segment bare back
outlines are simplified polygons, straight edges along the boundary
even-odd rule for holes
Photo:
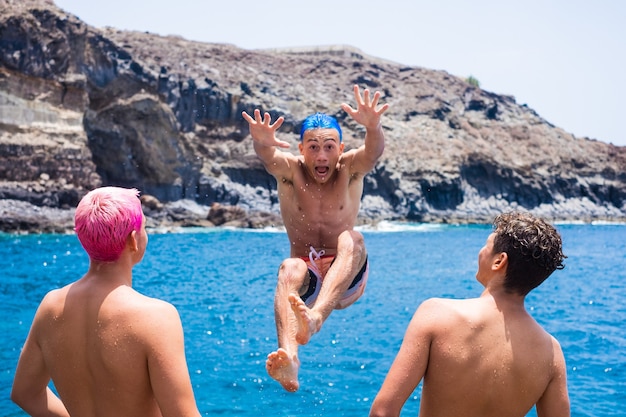
[[[303,165],[303,157],[298,157],[297,165],[291,173],[292,177],[277,177],[281,213],[291,245],[291,256],[298,257],[303,257],[307,255],[311,246],[318,250],[323,249],[329,254],[335,254],[339,234],[344,231],[353,229],[358,215],[363,188],[363,181],[364,175],[359,173],[350,173],[348,166],[353,156],[353,152],[347,152],[341,156],[337,169],[332,180],[324,184],[317,183],[307,175],[306,170]]]
[[[424,377],[420,416],[426,417],[458,415],[483,417],[518,416],[523,417],[542,396],[555,374],[555,364],[562,355],[557,342],[534,321],[523,308],[498,305],[491,296],[465,300],[431,300],[438,317],[437,328],[433,329],[430,351]]]
[[[157,364],[163,358],[176,358],[184,363],[183,369],[187,372],[183,349],[172,356],[172,350],[181,350],[182,344],[182,333],[177,312],[169,303],[143,296],[127,286],[112,287],[95,279],[84,278],[73,284],[48,294],[42,302],[35,319],[28,343],[38,343],[47,368],[63,402],[71,415],[90,416],[163,416],[156,399],[167,389],[154,382],[157,377],[170,382],[175,381],[180,376],[163,374],[161,369],[166,363]],[[170,363],[172,370],[181,368],[180,363]],[[175,391],[167,395],[177,395]],[[158,341],[165,338],[170,341]]]

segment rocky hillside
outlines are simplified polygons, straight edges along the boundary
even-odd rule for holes
[[[140,188],[151,226],[234,224],[250,228],[279,223],[276,186],[255,155],[241,111],[257,108],[287,118],[280,132],[295,153],[300,121],[311,112],[322,111],[336,116],[342,124],[347,148],[361,145],[364,132],[340,108],[342,102],[353,103],[352,84],[381,91],[391,107],[382,118],[387,140],[385,152],[374,172],[367,176],[361,213],[363,222],[386,220],[429,222],[486,222],[503,209],[526,209],[554,220],[597,220],[626,221],[626,148],[575,136],[548,122],[526,105],[517,104],[514,97],[494,94],[469,85],[465,80],[445,72],[406,66],[368,56],[353,47],[343,46],[285,50],[243,50],[232,45],[201,43],[144,33],[92,28],[47,0],[0,0],[0,231],[70,231],[73,208],[85,192],[101,184]]]

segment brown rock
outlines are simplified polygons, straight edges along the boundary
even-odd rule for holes
[[[486,222],[502,210],[523,209],[557,220],[626,220],[626,148],[572,135],[546,121],[525,105],[516,103],[515,98],[486,92],[449,73],[417,67],[409,67],[368,56],[349,46],[252,51],[225,44],[208,44],[144,33],[92,28],[46,1],[0,1],[0,195],[0,199],[20,200],[38,206],[73,208],[85,192],[99,185],[134,186],[165,204],[187,199],[207,208],[216,202],[229,209],[214,217],[217,222],[253,227],[279,220],[275,182],[256,158],[241,111],[257,108],[286,118],[279,135],[296,147],[300,120],[316,110],[335,115],[342,125],[347,149],[362,145],[364,131],[340,109],[341,102],[353,103],[352,84],[382,91],[383,101],[392,104],[382,119],[387,139],[385,153],[374,171],[366,177],[361,215],[365,221],[394,220],[441,222]],[[151,210],[154,224],[199,223],[196,211],[175,209]]]

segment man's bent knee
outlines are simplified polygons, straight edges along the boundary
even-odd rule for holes
[[[305,277],[308,271],[308,268],[306,264],[302,259],[296,258],[288,258],[283,261],[279,268],[278,277],[278,282],[286,285],[295,290],[298,290],[302,285]]]
[[[346,230],[339,235],[338,240],[338,252],[341,252],[342,249],[352,252],[354,255],[363,260],[365,259],[366,252],[364,239],[363,235],[359,232],[354,230]]]

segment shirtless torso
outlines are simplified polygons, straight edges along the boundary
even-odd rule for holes
[[[519,302],[507,302],[508,296],[502,298],[486,292],[480,298],[464,300],[432,299],[425,301],[418,309],[409,325],[401,348],[372,408],[371,416],[399,416],[403,404],[423,378],[423,384],[419,417],[459,416],[474,417],[523,417],[536,403],[539,416],[569,416],[565,364],[559,343],[536,323]]]
[[[184,358],[182,329],[177,312],[169,303],[143,296],[128,286],[118,286],[114,288],[87,275],[82,280],[48,294],[42,302],[34,324],[31,343],[39,345],[44,360],[61,398],[71,415],[92,416],[162,416],[157,399],[169,399],[161,402],[163,406],[177,403],[175,396],[183,393],[174,393],[166,383],[173,375],[166,375],[176,369],[187,369]],[[175,360],[183,363],[158,363],[164,360]],[[161,349],[167,349],[176,354],[167,354]],[[188,404],[194,404],[192,397]]]
[[[148,241],[144,222],[139,234],[133,231],[126,239],[124,249],[116,261],[97,261],[90,259],[89,270],[82,278],[64,287],[50,291],[40,303],[18,362],[11,396],[16,403],[31,415],[102,417],[108,416],[123,417],[199,417],[186,362],[182,324],[176,308],[170,303],[143,295],[132,288],[132,269],[143,257]],[[58,397],[47,387],[51,379],[54,384]],[[103,203],[113,207],[115,199],[111,198]],[[105,193],[97,194],[101,200],[109,198]]]
[[[420,382],[423,381],[419,416],[424,417],[462,416],[467,417],[524,417],[534,405],[539,417],[569,417],[570,413],[564,356],[558,341],[540,326],[525,309],[524,302],[526,293],[511,289],[507,279],[508,253],[494,250],[495,233],[491,233],[479,254],[477,280],[486,287],[480,297],[464,300],[432,298],[422,302],[412,318],[399,351],[371,408],[370,417],[399,416],[403,406]],[[527,263],[516,260],[514,273],[518,283],[527,281],[517,271],[530,263],[537,263],[537,258]],[[560,239],[554,265],[561,262]],[[543,260],[549,256],[537,249],[527,257],[540,253]],[[522,218],[513,224],[522,229],[526,220]],[[542,269],[527,268],[526,273],[531,274]],[[534,235],[546,237],[534,229]],[[531,236],[530,243],[540,240]]]
[[[303,257],[308,255],[310,246],[318,250],[323,249],[327,255],[335,254],[339,235],[346,230],[352,230],[355,224],[362,194],[364,174],[358,173],[351,173],[349,167],[356,151],[341,154],[333,179],[325,183],[317,183],[308,174],[304,165],[303,156],[295,157],[295,169],[289,172],[292,176],[283,175],[278,181],[277,190],[280,196],[280,206],[282,215],[291,246],[291,257]]]
[[[303,121],[298,155],[277,149],[290,147],[289,143],[278,139],[275,134],[284,121],[282,116],[272,123],[270,114],[255,109],[253,115],[243,112],[244,119],[248,122],[256,153],[269,173],[276,179],[281,215],[290,243],[290,258],[284,260],[279,268],[274,304],[279,348],[268,355],[266,365],[269,375],[278,381],[288,392],[299,389],[298,372],[300,362],[298,358],[298,346],[307,343],[312,335],[317,333],[333,310],[345,308],[355,302],[363,293],[366,279],[361,280],[361,287],[351,296],[346,299],[347,291],[357,276],[363,276],[367,267],[367,253],[362,235],[354,230],[363,191],[364,176],[374,168],[384,149],[384,136],[380,118],[390,105],[378,105],[380,91],[371,96],[367,89],[361,94],[358,86],[353,86],[357,109],[343,102],[342,108],[359,124],[365,128],[364,144],[345,153],[340,126],[334,117],[320,113],[313,114]],[[310,309],[299,295],[306,294],[311,285],[307,265],[303,259],[309,255],[311,249],[333,256],[334,260],[317,289],[319,293],[310,299]]]
[[[458,415],[483,417],[524,416],[541,397],[551,383],[563,375],[564,365],[562,353],[558,342],[537,324],[535,320],[519,305],[496,300],[489,293],[479,298],[467,300],[450,300],[436,299],[426,302],[417,313],[426,322],[419,324],[426,327],[426,334],[430,336],[430,350],[425,370],[420,412],[420,416],[429,417]],[[427,317],[436,317],[436,320],[428,321]]]

